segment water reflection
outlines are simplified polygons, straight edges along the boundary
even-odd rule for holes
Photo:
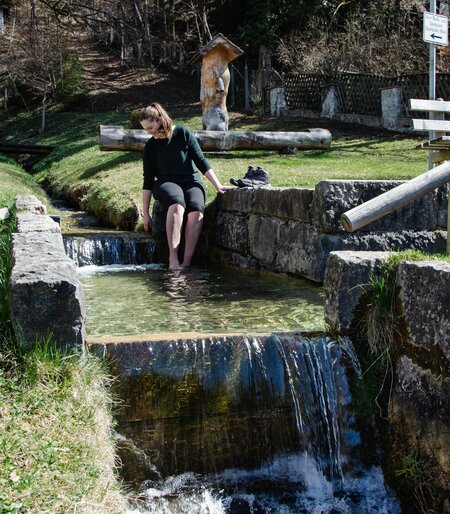
[[[245,270],[214,270],[195,268],[185,271],[169,271],[160,267],[104,266],[92,268],[88,266],[78,269],[84,286],[87,314],[87,331],[89,336],[124,335],[128,334],[174,332],[231,332],[311,330],[323,330],[323,295],[321,287],[308,281],[279,275]]]

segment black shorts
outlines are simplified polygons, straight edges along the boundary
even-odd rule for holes
[[[197,211],[204,213],[206,198],[206,192],[202,184],[195,182],[190,182],[186,184],[177,184],[173,182],[162,182],[156,181],[152,191],[154,198],[162,203],[167,210],[172,204],[178,204],[182,206],[186,209],[186,213]]]

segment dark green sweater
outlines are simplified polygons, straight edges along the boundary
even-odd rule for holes
[[[181,126],[175,126],[171,138],[167,139],[160,139],[150,138],[145,145],[143,156],[144,178],[143,189],[152,191],[155,180],[162,182],[173,182],[181,184],[185,184],[194,181],[202,183],[199,171],[204,173],[212,167],[205,158],[196,139],[189,129]]]

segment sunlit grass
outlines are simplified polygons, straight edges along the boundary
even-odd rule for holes
[[[34,194],[43,204],[48,204],[48,198],[47,196],[40,186],[37,185],[35,180],[16,163],[0,154],[0,208],[6,207],[9,208],[13,205],[15,196],[20,195],[27,195]]]
[[[0,373],[0,512],[41,513],[45,512],[120,513],[125,511],[125,503],[114,474],[114,444],[111,439],[111,399],[108,394],[107,377],[96,358],[76,354],[69,356],[61,354],[52,344],[44,343],[27,353],[15,350],[6,354],[4,344],[0,349],[1,364]]]

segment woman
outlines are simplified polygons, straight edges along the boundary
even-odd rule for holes
[[[166,232],[169,249],[169,269],[174,270],[190,266],[191,262],[201,231],[206,198],[206,194],[199,171],[210,181],[218,193],[224,193],[231,186],[222,186],[207,160],[206,160],[194,135],[185,127],[174,125],[169,115],[159,103],[153,103],[142,111],[140,122],[142,126],[152,137],[146,143],[143,156],[144,176],[143,194],[144,230],[148,232],[151,228],[151,218],[149,214],[150,200],[152,195],[167,208]],[[187,217],[185,228],[185,246],[182,263],[180,264],[178,253],[181,237],[181,233],[185,212]]]

